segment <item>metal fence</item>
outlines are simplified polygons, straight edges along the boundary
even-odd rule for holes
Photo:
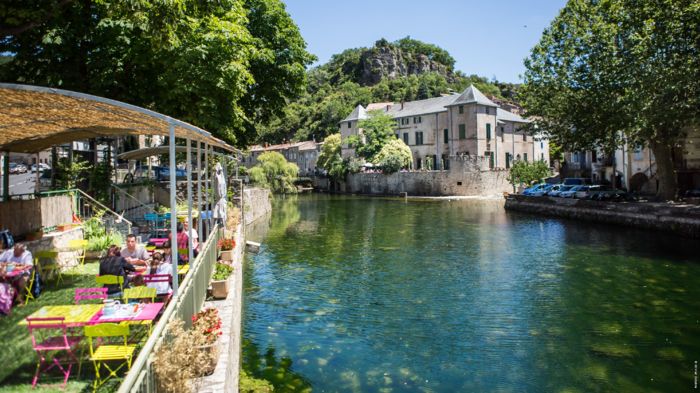
[[[182,320],[187,328],[191,326],[191,317],[200,310],[205,300],[207,289],[216,263],[218,250],[217,245],[223,231],[216,225],[202,247],[202,251],[190,265],[190,270],[180,285],[177,293],[170,301],[159,321],[155,326],[151,335],[139,353],[118,391],[120,393],[126,393],[157,392],[157,383],[153,365],[155,353],[161,345],[169,340],[168,323],[176,319]]]

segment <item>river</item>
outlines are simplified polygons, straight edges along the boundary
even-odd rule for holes
[[[244,300],[244,371],[272,381],[278,391],[361,392],[497,392],[686,391],[693,388],[700,352],[700,246],[696,240],[683,239],[660,233],[504,212],[502,200],[410,200],[313,194],[275,199],[271,218],[252,227],[248,237],[263,242],[259,254],[246,254]]]

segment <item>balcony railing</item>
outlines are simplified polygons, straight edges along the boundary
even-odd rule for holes
[[[191,327],[191,317],[200,310],[205,300],[207,290],[217,259],[217,244],[221,236],[222,229],[215,225],[212,232],[204,244],[201,252],[191,264],[190,270],[179,287],[178,292],[171,300],[160,319],[153,329],[152,333],[134,361],[130,370],[126,376],[118,391],[120,393],[157,392],[157,383],[153,366],[155,354],[162,344],[170,339],[167,326],[169,322],[178,319],[183,321],[186,327]]]

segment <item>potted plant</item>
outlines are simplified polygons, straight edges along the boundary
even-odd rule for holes
[[[211,284],[212,290],[212,297],[219,299],[228,297],[229,285],[229,277],[233,271],[233,267],[229,265],[222,263],[217,263],[215,267],[215,272],[214,272]]]
[[[195,376],[201,376],[210,375],[215,369],[218,358],[218,349],[216,345],[218,338],[221,334],[222,321],[216,308],[206,308],[192,316],[192,334],[198,338],[192,341],[198,344],[194,346],[195,350],[195,362],[203,365],[195,371]]]
[[[233,250],[236,244],[235,240],[231,238],[227,239],[223,239],[219,240],[218,245],[220,252],[220,259],[224,261],[233,261],[234,252]]]
[[[43,230],[40,226],[39,228],[35,229],[30,232],[25,236],[27,241],[32,241],[41,239],[43,236]]]

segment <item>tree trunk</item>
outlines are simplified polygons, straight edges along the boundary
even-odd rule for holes
[[[672,200],[676,198],[677,186],[677,182],[672,155],[672,144],[666,142],[650,141],[650,147],[654,154],[657,167],[656,175],[658,180],[657,198],[661,200]]]

